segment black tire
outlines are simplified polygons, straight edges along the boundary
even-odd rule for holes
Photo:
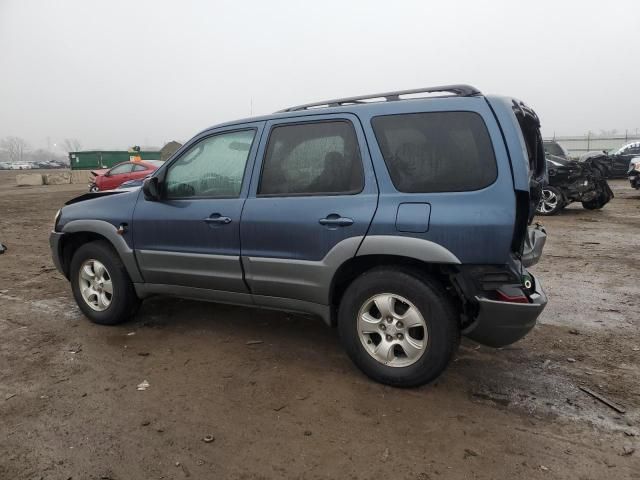
[[[140,303],[130,278],[119,256],[107,241],[94,241],[80,246],[73,255],[70,267],[70,278],[73,294],[77,304],[86,317],[95,323],[103,325],[115,325],[127,321],[136,313]],[[90,307],[84,299],[80,291],[80,268],[89,259],[97,260],[105,266],[110,276],[113,287],[113,292],[109,307],[102,311],[97,311]]]
[[[543,187],[542,198],[536,209],[536,214],[543,216],[552,216],[557,214],[566,207],[567,203],[562,192],[558,188],[548,185]],[[544,199],[547,193],[545,192],[549,192],[554,195],[557,200],[554,208],[549,208],[548,205],[543,208]]]
[[[589,210],[593,210],[602,209],[607,202],[603,202],[601,198],[597,197],[596,199],[586,202],[582,202],[583,209],[584,208]]]
[[[375,381],[395,387],[415,387],[433,381],[446,369],[459,345],[460,331],[458,326],[456,310],[452,301],[438,281],[417,271],[387,267],[381,267],[367,271],[352,282],[345,292],[339,307],[338,316],[338,329],[344,347],[351,360],[368,376]],[[428,336],[424,353],[412,365],[395,367],[386,365],[377,360],[365,349],[358,332],[358,313],[367,300],[376,295],[384,293],[398,295],[411,302],[420,312],[425,320]]]

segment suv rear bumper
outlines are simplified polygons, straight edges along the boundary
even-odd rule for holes
[[[547,303],[547,298],[539,283],[531,276],[536,287],[534,292],[529,295],[530,303],[516,303],[494,300],[478,296],[474,297],[478,303],[478,313],[473,323],[466,329],[462,333],[466,336],[482,344],[493,347],[502,347],[513,343],[521,339],[535,326],[537,319],[544,309]]]

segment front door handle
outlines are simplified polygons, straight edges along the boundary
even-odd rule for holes
[[[320,225],[330,226],[328,227],[349,226],[354,223],[353,219],[349,218],[343,217],[337,214],[331,214],[326,217],[319,220]]]
[[[205,223],[212,224],[217,224],[224,225],[228,224],[232,222],[231,218],[224,216],[219,215],[221,214],[212,214],[211,216],[204,219],[203,219]]]

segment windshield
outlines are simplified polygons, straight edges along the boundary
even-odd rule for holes
[[[566,151],[564,149],[561,145],[556,142],[544,142],[544,149],[546,153],[556,156],[561,157],[566,157],[567,155]]]
[[[144,162],[148,164],[152,165],[157,168],[158,168],[164,164],[164,161],[156,160],[145,160]]]
[[[547,155],[546,159],[547,163],[551,163],[555,166],[567,166],[569,162],[566,160],[560,157],[551,155]]]

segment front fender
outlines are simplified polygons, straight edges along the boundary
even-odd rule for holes
[[[126,269],[133,283],[137,283],[144,282],[136,261],[134,252],[119,233],[116,227],[110,223],[102,220],[86,219],[88,220],[72,220],[65,224],[62,230],[63,234],[85,233],[84,232],[97,234],[109,241],[118,254]]]

